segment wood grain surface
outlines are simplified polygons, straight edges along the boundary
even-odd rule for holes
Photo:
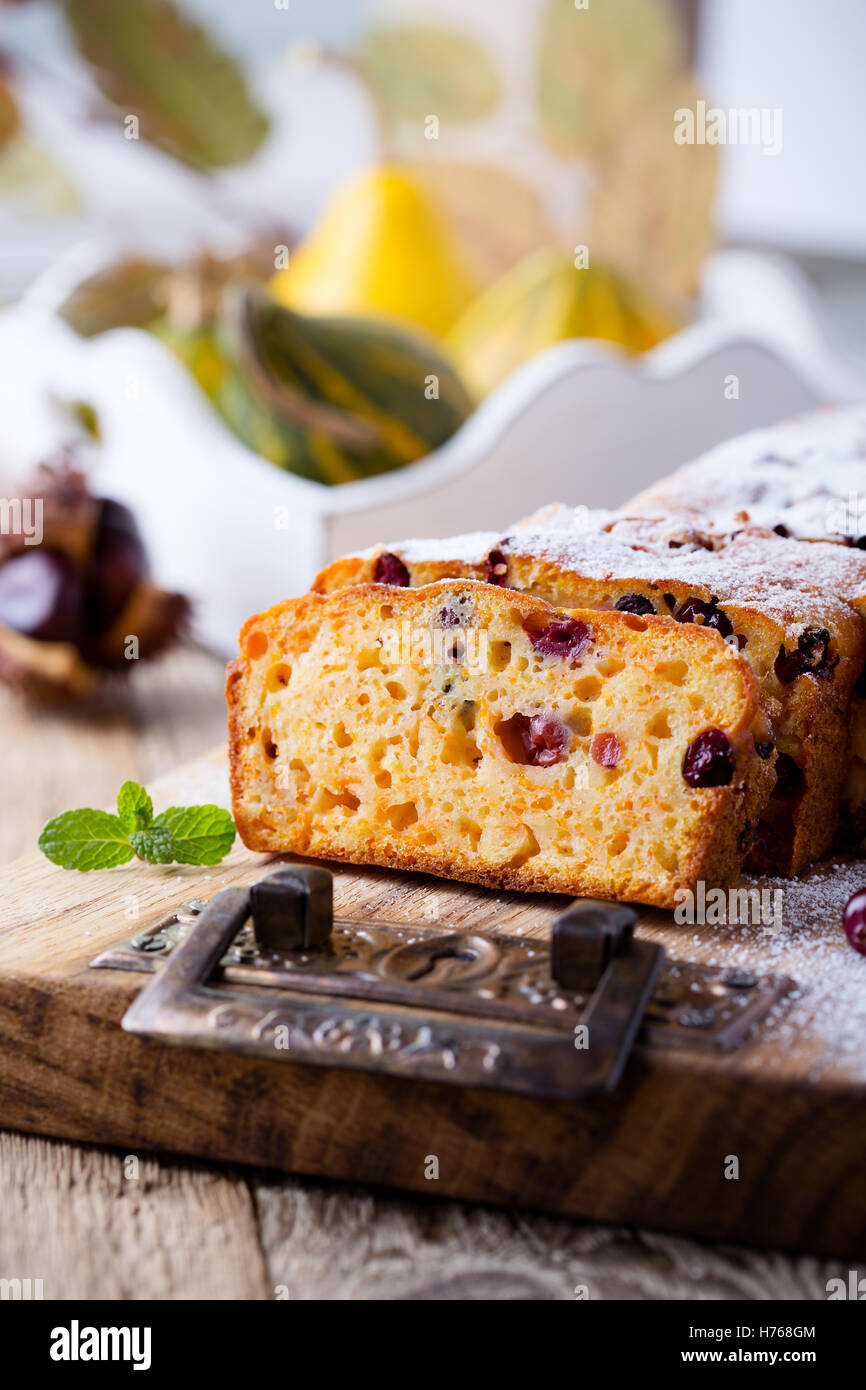
[[[367,1190],[163,1158],[5,1133],[0,1138],[0,1277],[42,1277],[47,1297],[165,1298],[574,1298],[576,1286],[590,1297],[823,1298],[826,1280],[841,1269],[839,1262],[713,1247],[698,1242],[440,1201],[387,1197]],[[147,779],[216,741],[222,733],[221,669],[211,658],[190,650],[138,673],[130,689],[85,715],[38,714],[4,697],[0,711],[0,753],[4,766],[1,858],[29,849],[44,818],[73,804],[106,804],[127,775]],[[133,892],[144,920],[163,897],[186,896],[183,871],[157,871]],[[818,1045],[811,1060],[816,1072],[851,1077],[852,1050],[838,1034],[832,1057]],[[437,892],[431,890],[427,911],[432,926],[443,907]],[[26,957],[23,935],[19,949],[5,933],[4,950]],[[137,1177],[127,1176],[128,1158],[138,1158]]]

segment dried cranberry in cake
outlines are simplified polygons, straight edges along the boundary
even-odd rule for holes
[[[689,745],[683,757],[682,774],[685,781],[691,786],[697,788],[717,787],[729,785],[732,779],[736,760],[733,746],[727,734],[718,729],[710,729],[698,735]]]
[[[561,760],[571,744],[571,732],[561,719],[551,711],[530,716],[519,712],[497,726],[496,731],[512,761],[531,766],[549,766]]]
[[[636,593],[632,593],[623,596],[616,602],[615,607],[617,611],[633,613],[639,615],[655,614],[656,610],[651,601],[643,595]]]
[[[373,582],[379,584],[385,584],[398,587],[410,587],[410,575],[407,567],[399,557],[389,552],[383,552],[376,557],[373,570]]]
[[[831,658],[829,654],[830,633],[825,629],[809,628],[799,635],[797,649],[789,652],[782,643],[773,667],[781,684],[789,684],[804,674],[811,674],[820,680],[832,679],[834,670],[839,660],[838,654]]]
[[[755,750],[758,756],[765,761],[770,758],[776,747],[776,739],[772,724],[768,716],[762,712],[756,720],[752,727],[752,733]]]
[[[697,617],[702,617],[705,605],[703,600],[693,597],[683,601],[675,607],[672,615],[676,621],[687,623],[693,623]]]
[[[712,598],[703,607],[703,626],[712,627],[724,637],[729,637],[734,630],[734,626],[727,614],[722,612],[716,599]]]
[[[611,769],[617,766],[622,756],[622,748],[617,735],[611,732],[599,734],[593,737],[590,747],[590,755],[596,763],[605,768]]]
[[[573,662],[591,645],[594,635],[590,627],[579,619],[567,619],[553,621],[537,631],[530,630],[528,634],[535,650],[541,655],[555,657]]]
[[[812,665],[813,669],[826,665],[827,661],[830,637],[827,629],[806,629],[800,636],[798,640],[798,649],[805,655]]]
[[[494,549],[487,556],[485,562],[485,572],[486,582],[498,586],[505,586],[508,572],[508,564],[506,558],[500,549]]]
[[[571,733],[560,718],[552,714],[539,714],[531,717],[524,739],[531,761],[540,766],[546,766],[557,762],[571,744]]]
[[[860,889],[848,900],[844,912],[844,927],[846,935],[853,949],[862,955],[866,956],[866,889]]]
[[[733,634],[733,624],[726,614],[718,606],[717,598],[713,596],[708,602],[695,597],[688,598],[674,610],[673,616],[678,622],[691,623],[702,621],[702,625],[718,631],[724,638]]]
[[[769,739],[764,740],[754,739],[755,750],[758,756],[763,760],[767,760],[772,754],[776,745],[774,736],[771,730]]]
[[[717,600],[713,598],[706,613],[704,625],[720,632],[723,637],[727,637],[733,634],[733,624],[728,616],[717,604]]]

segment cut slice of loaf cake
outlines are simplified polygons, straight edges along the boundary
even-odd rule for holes
[[[247,847],[414,870],[500,887],[620,898],[669,907],[699,880],[723,887],[735,878],[775,779],[774,758],[755,751],[767,724],[760,710],[758,683],[744,658],[711,629],[623,612],[560,611],[532,597],[474,581],[446,581],[414,589],[373,583],[287,601],[247,622],[227,681],[233,806],[239,833]]]
[[[852,691],[866,656],[863,620],[816,578],[814,588],[779,565],[781,551],[816,549],[757,534],[735,545],[725,533],[698,528],[697,522],[671,524],[647,518],[630,519],[583,509],[548,508],[503,536],[488,532],[444,541],[407,541],[340,559],[320,574],[313,588],[325,593],[359,581],[419,586],[451,576],[471,577],[534,595],[557,606],[626,611],[672,617],[679,623],[711,628],[738,647],[758,678],[770,725],[758,742],[761,752],[779,748],[778,782],[746,864],[753,870],[793,874],[831,848],[846,771]],[[838,547],[820,547],[846,556]]]

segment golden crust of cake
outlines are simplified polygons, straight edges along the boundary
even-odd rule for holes
[[[708,621],[739,646],[759,679],[764,705],[785,770],[747,863],[752,870],[791,874],[828,851],[832,843],[845,775],[851,693],[866,657],[866,638],[860,616],[834,594],[834,577],[817,565],[810,568],[800,552],[820,549],[847,556],[839,547],[815,547],[758,533],[739,537],[690,524],[552,507],[511,529],[510,534],[481,533],[442,541],[409,541],[337,560],[316,578],[316,592],[332,592],[346,583],[369,582],[402,566],[402,583],[421,585],[456,576],[492,581],[560,606],[608,610],[625,601],[699,625]],[[822,656],[795,677],[801,644],[816,641],[815,634],[826,634]],[[548,526],[543,532],[533,528],[540,519]]]
[[[775,779],[774,758],[757,755],[754,734],[761,725],[758,684],[746,661],[712,630],[627,613],[559,610],[529,596],[477,582],[448,580],[416,589],[368,584],[287,601],[247,622],[227,680],[232,796],[238,831],[248,848],[395,867],[517,890],[597,895],[670,907],[700,879],[721,886],[734,880]],[[683,756],[710,729],[723,747],[724,778],[718,785],[689,785],[683,774]]]

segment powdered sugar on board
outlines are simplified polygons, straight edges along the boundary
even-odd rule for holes
[[[797,986],[761,1025],[762,1047],[758,1064],[763,1072],[776,1067],[781,1075],[789,1072],[792,1053],[799,1055],[810,1080],[834,1078],[866,1085],[866,960],[848,944],[843,925],[844,907],[851,896],[866,885],[866,860],[842,858],[824,861],[795,879],[744,877],[735,887],[781,895],[781,925],[777,931],[762,925],[676,925],[670,913],[641,913],[640,931],[664,942],[669,956],[693,960],[712,965],[791,977]]]

